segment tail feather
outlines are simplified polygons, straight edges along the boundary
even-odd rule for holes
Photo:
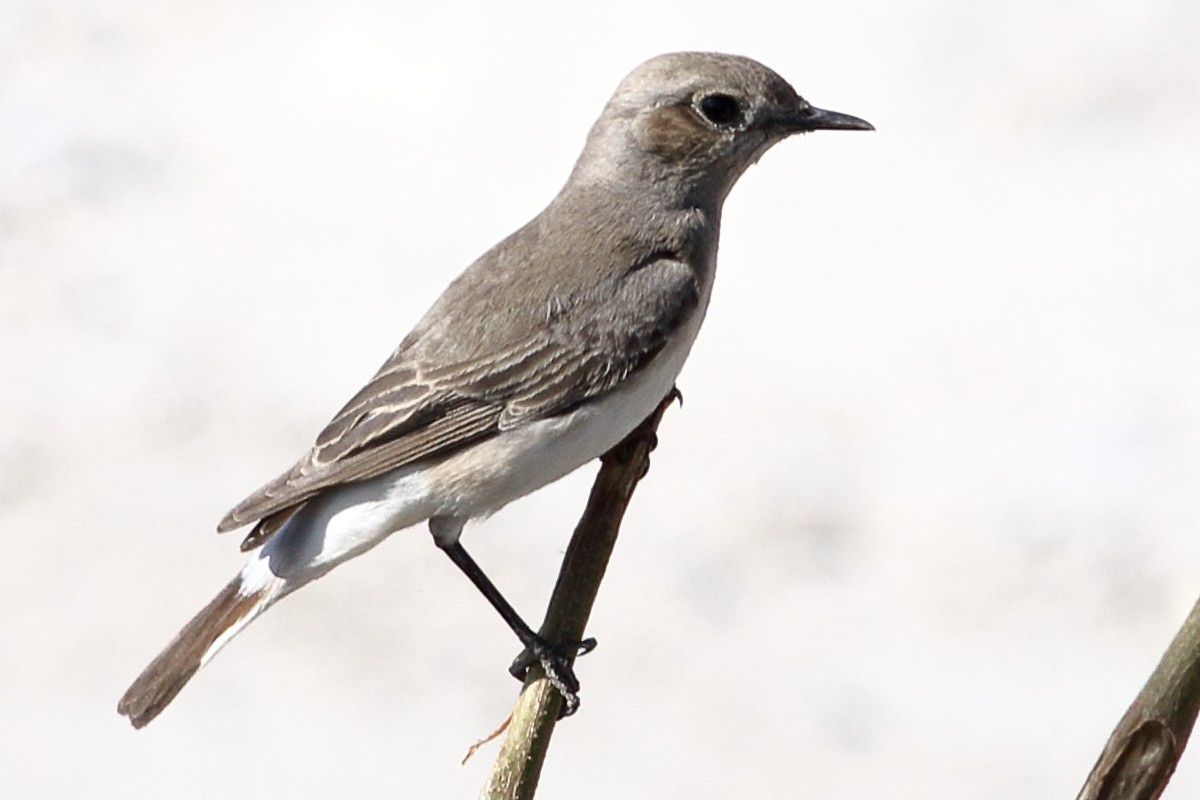
[[[270,580],[256,588],[247,588],[244,574],[236,577],[176,635],[172,641],[145,669],[124,694],[118,705],[118,713],[127,716],[135,728],[141,728],[154,719],[175,697],[197,671],[230,639],[277,598],[281,581]]]

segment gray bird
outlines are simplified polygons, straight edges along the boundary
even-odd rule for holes
[[[547,643],[525,624],[461,546],[462,526],[573,471],[613,447],[648,416],[673,387],[704,317],[713,283],[722,203],[739,176],[769,148],[790,135],[821,129],[872,130],[862,119],[812,107],[778,74],[748,58],[714,53],[677,53],[651,58],[624,79],[594,125],[567,183],[543,212],[479,258],[453,282],[365,386],[341,409],[298,463],[235,506],[218,525],[221,532],[254,523],[241,549],[257,549],[240,573],[180,631],[125,692],[117,709],[139,728],[152,721],[223,645],[275,602],[396,532],[427,520],[435,541],[484,593],[526,648],[514,667],[541,661],[573,711],[578,687],[567,658],[581,643]]]

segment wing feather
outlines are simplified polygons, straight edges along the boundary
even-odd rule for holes
[[[371,445],[362,447],[335,460],[325,460],[328,451],[316,446],[290,470],[264,486],[233,508],[221,521],[217,530],[227,531],[282,511],[305,501],[329,486],[367,479],[420,459],[465,446],[494,433],[502,408],[497,405],[463,404],[403,436],[383,441],[371,440]]]

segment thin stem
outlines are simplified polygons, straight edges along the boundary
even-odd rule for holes
[[[1164,654],[1160,662],[1111,735],[1101,755],[1081,789],[1076,800],[1156,800],[1164,790],[1186,745],[1200,710],[1200,601],[1198,601]]]

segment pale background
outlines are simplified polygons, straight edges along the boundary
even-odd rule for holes
[[[566,177],[587,129],[621,76],[645,57],[679,48],[750,54],[779,71],[815,104],[869,118],[877,134],[819,133],[782,144],[746,175],[727,203],[719,282],[706,328],[680,381],[687,403],[667,415],[651,474],[635,498],[590,627],[601,647],[581,663],[584,708],[557,732],[543,783],[543,797],[1072,798],[1110,730],[1200,591],[1200,13],[1196,2],[834,3],[535,4],[516,11],[485,3],[285,2],[50,3],[0,0],[0,688],[0,795],[6,798],[474,797],[495,749],[460,768],[462,751],[506,715],[517,687],[504,671],[517,642],[421,531],[407,532],[281,605],[225,650],[151,727],[135,734],[114,711],[124,686],[240,565],[236,534],[218,539],[212,527],[230,505],[292,462],[461,267],[543,207]],[[520,610],[538,620],[592,473],[591,468],[469,530],[466,541]],[[1200,793],[1200,753],[1188,754],[1167,798]]]

